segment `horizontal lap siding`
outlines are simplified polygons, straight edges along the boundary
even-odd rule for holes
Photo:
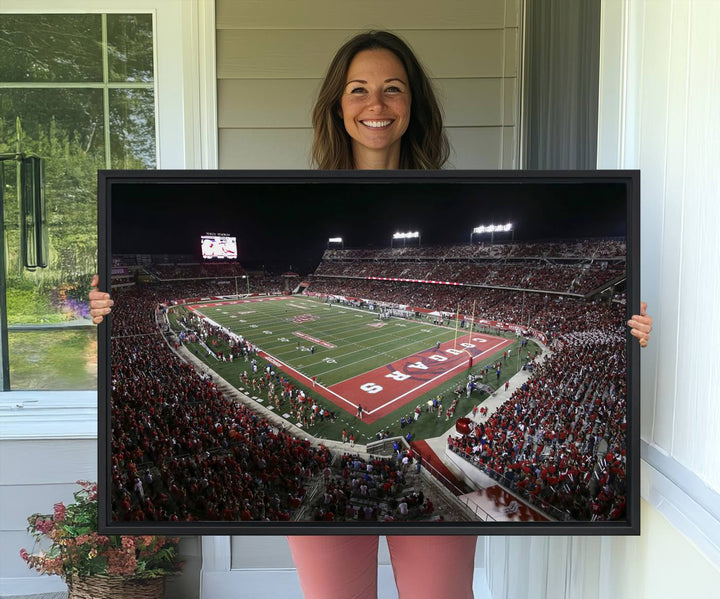
[[[1,541],[0,546],[0,579],[12,579],[35,576],[19,556],[20,548],[32,549],[33,540],[26,531],[27,517],[34,513],[52,514],[54,504],[61,501],[67,503],[73,501],[73,492],[78,491],[77,480],[97,480],[97,442],[93,439],[54,439],[40,440],[34,439],[0,440],[0,522]]]
[[[310,128],[310,115],[322,80],[318,79],[226,79],[218,81],[219,129],[264,128]],[[438,96],[445,113],[445,125],[449,127],[515,125],[513,105],[516,100],[516,79],[486,78],[480,79],[462,78],[458,79],[435,79]],[[478,105],[483,107],[482,111],[477,109]]]
[[[519,19],[519,3],[511,0],[445,0],[441,2],[434,2],[411,0],[364,0],[314,0],[310,2],[300,2],[293,0],[282,2],[268,2],[264,0],[218,0],[216,18],[218,29],[329,29],[344,30],[375,27],[394,30],[413,29],[501,28],[507,22],[517,27]]]
[[[336,50],[358,31],[293,30],[219,30],[217,39],[218,57],[218,79],[279,78],[319,78],[323,76]],[[412,47],[423,64],[434,78],[462,78],[515,76],[515,68],[504,68],[504,56],[506,52],[514,52],[513,45],[505,42],[505,33],[503,29],[491,30],[418,30],[412,31],[396,30]]]
[[[372,28],[390,29],[400,34],[413,47],[435,82],[445,116],[445,123],[452,146],[449,168],[516,168],[519,77],[519,1],[467,2],[463,0],[442,3],[424,2],[341,2],[326,0],[310,3],[285,2],[275,3],[220,0],[217,4],[217,51],[219,154],[219,168],[310,168],[309,154],[312,137],[310,115],[322,78],[336,49],[357,32]]]

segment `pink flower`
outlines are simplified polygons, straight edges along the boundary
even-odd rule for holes
[[[46,573],[51,575],[56,574],[63,574],[63,566],[61,558],[57,557],[58,558],[50,558],[46,559],[43,565],[44,569]]]
[[[160,552],[163,545],[162,537],[144,536],[105,536],[92,531],[87,534],[76,533],[91,530],[96,506],[97,484],[79,480],[82,489],[74,493],[75,502],[68,506],[61,502],[54,505],[52,514],[46,515],[36,513],[28,517],[28,529],[37,540],[49,543],[49,548],[33,554],[22,548],[18,554],[29,567],[43,574],[58,574],[62,576],[81,576],[101,570],[105,573],[126,576],[135,574],[138,567],[138,554],[147,554],[139,559],[156,556],[161,560],[163,566],[147,569],[143,562],[143,574],[161,572],[167,568],[176,570],[180,567],[174,553]]]
[[[57,522],[64,521],[66,513],[66,508],[62,502],[54,504],[54,520]]]
[[[35,528],[43,534],[48,534],[53,527],[53,522],[50,520],[46,520],[39,518],[35,521]]]
[[[136,543],[143,545],[147,547],[151,545],[156,539],[160,542],[162,541],[162,537],[157,537],[145,535],[137,537]]]
[[[123,548],[128,549],[134,549],[135,547],[135,542],[133,538],[128,536],[123,536],[121,539],[121,543]]]
[[[134,573],[137,565],[137,563],[134,552],[124,549],[118,549],[112,548],[108,550],[108,573],[112,575],[129,575]]]

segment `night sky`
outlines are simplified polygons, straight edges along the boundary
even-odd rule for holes
[[[259,184],[239,177],[229,182],[227,178],[213,179],[213,171],[206,171],[205,180],[160,181],[151,174],[145,181],[115,181],[109,189],[112,238],[111,254],[192,254],[200,262],[200,236],[205,233],[226,234],[237,237],[239,262],[249,269],[265,267],[276,272],[294,270],[304,275],[315,270],[330,237],[342,236],[345,248],[390,248],[392,233],[419,230],[421,246],[450,243],[469,244],[471,230],[479,225],[514,223],[514,240],[549,240],[625,236],[627,189],[624,183],[603,181],[577,182],[521,182],[511,177],[498,182],[458,180],[449,175],[431,180],[347,180],[313,179],[306,172],[304,182],[269,179]],[[511,238],[509,233],[495,233],[495,242]],[[489,234],[473,236],[475,242],[491,240]],[[101,226],[101,237],[108,237]],[[415,239],[407,245],[418,245]]]

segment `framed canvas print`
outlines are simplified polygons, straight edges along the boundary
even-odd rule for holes
[[[107,533],[232,534],[639,534],[639,350],[625,323],[639,308],[639,171],[101,171],[99,177],[100,288],[110,292],[116,305],[100,327],[99,420],[100,530]]]

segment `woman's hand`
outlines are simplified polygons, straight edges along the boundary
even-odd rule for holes
[[[105,315],[109,314],[114,303],[109,294],[97,290],[99,279],[98,275],[94,275],[91,284],[91,290],[88,296],[90,303],[90,314],[94,323],[99,324],[102,322]]]
[[[627,324],[631,329],[631,334],[638,339],[641,347],[646,347],[648,343],[653,321],[652,317],[646,314],[647,303],[641,301],[641,306],[640,315],[633,315]]]

